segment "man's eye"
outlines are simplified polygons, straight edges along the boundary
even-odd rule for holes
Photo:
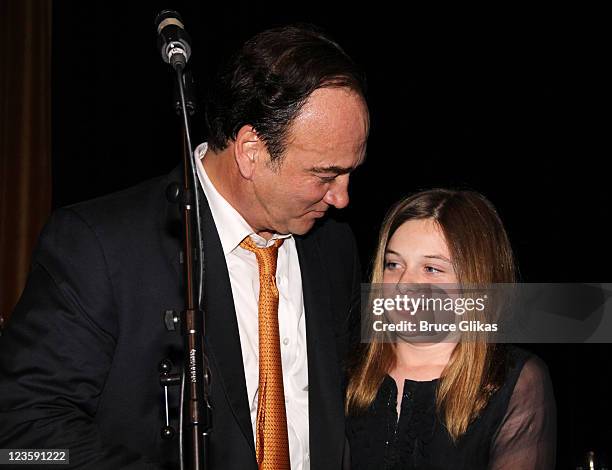
[[[322,182],[327,183],[333,182],[336,178],[336,175],[332,176],[318,176],[318,177]]]

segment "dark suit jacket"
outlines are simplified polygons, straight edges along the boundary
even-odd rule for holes
[[[162,318],[164,309],[183,309],[179,208],[165,200],[165,187],[172,181],[178,181],[178,170],[170,174],[116,194],[56,211],[40,236],[26,288],[0,341],[0,448],[69,448],[71,463],[86,468],[155,468],[178,465],[178,440],[162,441],[159,433],[164,420],[163,391],[159,384],[158,362],[165,357],[181,358],[182,342],[181,334],[166,332]],[[302,276],[308,353],[310,443],[312,469],[340,469],[345,446],[341,364],[355,330],[358,315],[360,272],[353,236],[347,226],[325,219],[305,236],[296,238]],[[210,359],[213,426],[209,459],[212,469],[257,469],[239,338],[228,272],[216,229],[207,205],[204,209],[206,281],[205,297],[206,331],[205,345]],[[175,419],[177,415],[179,388],[170,390]]]

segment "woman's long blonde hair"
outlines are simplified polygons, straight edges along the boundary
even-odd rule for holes
[[[393,206],[386,216],[380,231],[378,246],[372,267],[371,283],[382,283],[383,277],[385,252],[389,239],[404,222],[415,219],[434,219],[445,236],[458,283],[462,285],[473,284],[510,283],[515,282],[515,267],[511,246],[501,221],[493,205],[481,194],[471,191],[460,191],[441,189],[433,189],[407,197]],[[502,346],[481,341],[461,341],[455,348],[439,382],[436,399],[436,408],[453,440],[457,440],[484,408],[492,394],[500,387],[505,375],[505,356]],[[363,345],[351,370],[347,391],[346,414],[358,414],[366,410],[372,403],[385,376],[395,366],[395,347],[391,342],[371,342]]]

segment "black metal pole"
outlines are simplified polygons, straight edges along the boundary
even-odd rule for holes
[[[195,104],[190,107],[186,106],[185,67],[191,54],[190,38],[185,31],[181,16],[173,10],[163,10],[155,20],[158,36],[158,44],[163,60],[174,68],[177,87],[179,94],[179,110],[182,117],[183,167],[183,185],[171,184],[167,190],[167,196],[171,201],[180,203],[183,225],[183,259],[185,282],[185,307],[180,316],[172,311],[166,311],[164,321],[168,330],[173,331],[180,320],[184,349],[183,372],[180,381],[177,374],[170,374],[171,363],[164,359],[160,364],[160,384],[164,386],[166,413],[165,425],[162,429],[162,438],[173,439],[174,429],[169,425],[167,391],[167,386],[181,382],[180,436],[179,445],[181,469],[202,470],[207,469],[207,450],[212,418],[208,395],[209,378],[208,361],[204,350],[205,318],[203,310],[204,265],[199,193],[203,192],[198,181],[196,160],[190,134],[189,113],[193,113]]]
[[[206,457],[205,453],[210,427],[208,399],[204,382],[206,378],[203,361],[204,314],[200,307],[202,299],[203,281],[202,245],[199,227],[200,219],[197,191],[198,180],[191,141],[188,114],[185,98],[183,66],[178,65],[176,76],[181,102],[181,112],[183,119],[184,153],[183,151],[184,177],[182,208],[184,231],[184,262],[186,307],[181,320],[184,346],[184,371],[186,383],[183,400],[183,429],[186,440],[186,462],[190,470],[206,470]]]

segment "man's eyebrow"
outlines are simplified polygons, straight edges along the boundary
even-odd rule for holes
[[[343,167],[337,166],[331,165],[333,166],[316,167],[312,167],[309,171],[316,173],[334,173],[338,175],[345,174],[352,172],[355,169],[352,167]]]

